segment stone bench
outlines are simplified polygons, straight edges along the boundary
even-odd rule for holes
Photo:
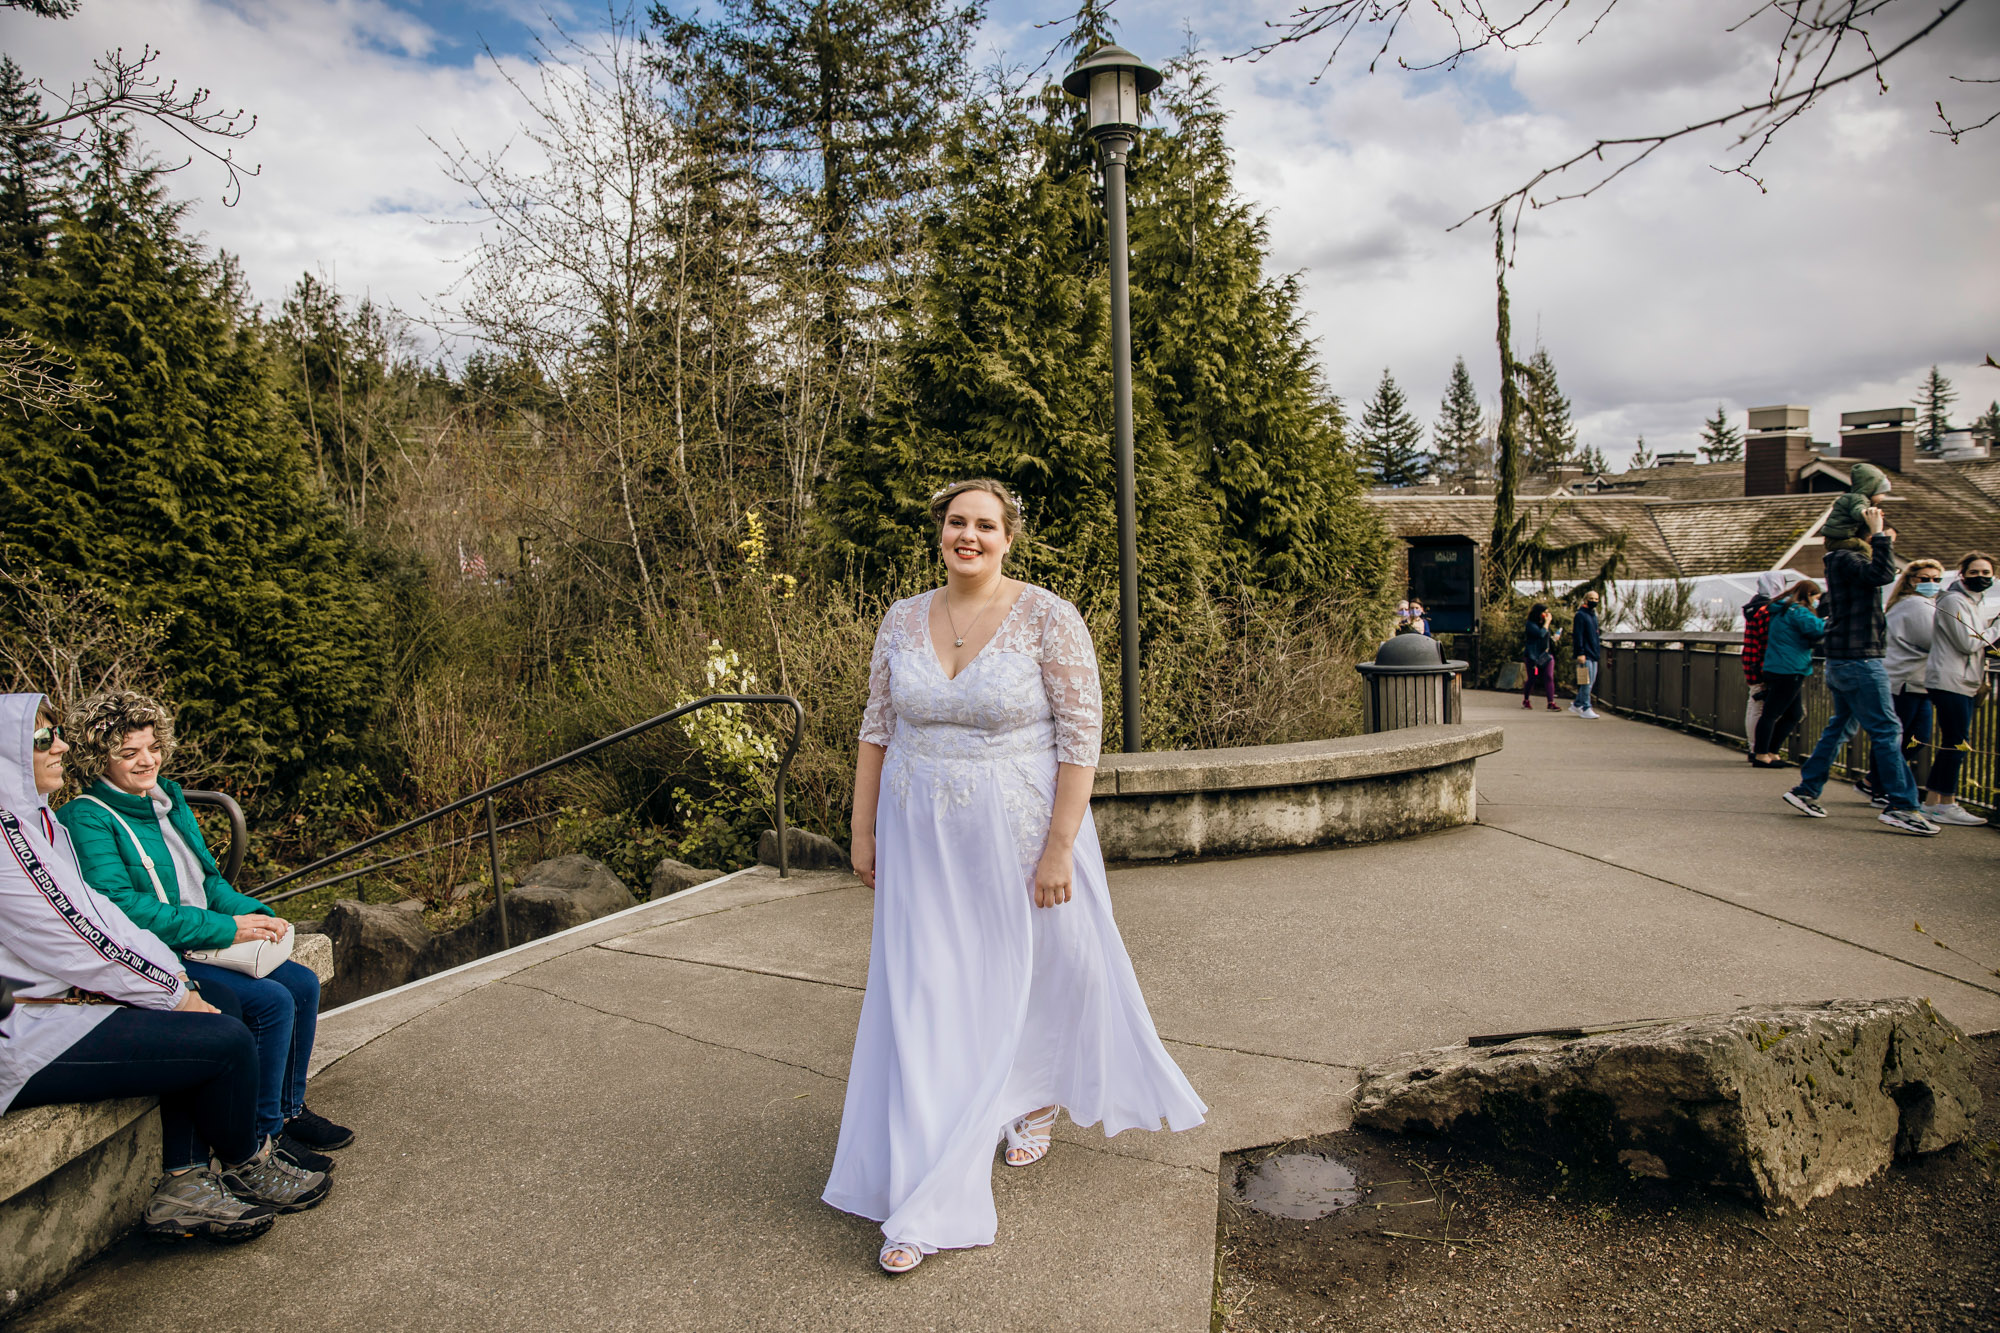
[[[1091,797],[1093,818],[1107,861],[1136,861],[1244,853],[1383,840],[1470,822],[1476,817],[1475,760],[1502,748],[1501,726],[1459,723],[1409,728],[1330,740],[1241,748],[1103,755]]]
[[[0,1116],[0,1320],[48,1293],[136,1224],[161,1172],[161,1125],[156,1098],[137,1098],[25,1108]],[[331,941],[325,935],[299,935],[293,959],[312,968],[324,984],[334,974]]]

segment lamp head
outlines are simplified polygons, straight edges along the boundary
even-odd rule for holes
[[[1090,133],[1100,138],[1115,135],[1127,138],[1135,136],[1139,126],[1139,98],[1154,91],[1162,84],[1162,74],[1119,45],[1107,44],[1092,51],[1065,76],[1062,86],[1067,93],[1087,101]]]

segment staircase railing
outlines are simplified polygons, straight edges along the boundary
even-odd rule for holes
[[[264,902],[275,903],[485,837],[488,848],[502,948],[509,946],[504,887],[500,875],[499,834],[551,817],[549,811],[501,825],[497,820],[494,797],[705,707],[724,704],[782,704],[794,710],[794,724],[777,768],[774,810],[780,878],[789,878],[785,784],[804,729],[805,711],[797,698],[779,694],[728,694],[706,696],[586,744],[282,875],[250,891]],[[295,887],[285,887],[307,876],[473,805],[483,805],[486,829]],[[242,861],[243,817],[235,802],[219,793],[188,793],[190,803],[218,806],[230,814],[232,829],[229,878]]]

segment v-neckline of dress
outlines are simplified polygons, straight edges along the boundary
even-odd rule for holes
[[[924,640],[934,664],[947,683],[954,683],[972,669],[1003,633],[1023,602],[1027,599],[1031,585],[1024,584],[989,638],[955,676],[946,669],[931,630],[929,613],[932,602],[944,589],[932,589],[926,602],[922,627]]]

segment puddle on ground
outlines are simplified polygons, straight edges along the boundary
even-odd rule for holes
[[[1253,1167],[1239,1169],[1234,1190],[1237,1200],[1248,1208],[1273,1216],[1298,1220],[1315,1220],[1355,1205],[1362,1192],[1356,1172],[1330,1157],[1308,1153],[1282,1153],[1265,1159]]]

